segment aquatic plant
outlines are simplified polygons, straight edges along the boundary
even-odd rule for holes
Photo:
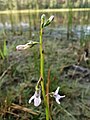
[[[41,17],[40,32],[40,42],[30,41],[27,43],[23,45],[19,45],[15,48],[19,51],[21,50],[21,51],[26,49],[29,48],[33,47],[34,45],[39,44],[40,46],[40,77],[37,83],[35,88],[35,92],[33,96],[29,99],[29,103],[33,102],[31,101],[34,100],[34,106],[38,107],[41,103],[42,99],[41,101],[41,93],[42,93],[44,101],[46,116],[46,120],[49,120],[50,117],[49,106],[47,98],[47,96],[51,95],[49,96],[54,97],[57,103],[60,104],[60,100],[59,102],[60,99],[65,97],[65,95],[62,96],[58,94],[60,86],[59,88],[58,86],[55,92],[51,92],[46,94],[46,89],[45,91],[46,85],[45,87],[44,72],[44,52],[43,45],[43,41],[42,36],[43,38],[42,34],[43,36],[43,29],[49,25],[54,20],[54,16],[52,16],[54,15],[50,16],[50,18],[46,20],[46,17],[44,13]]]

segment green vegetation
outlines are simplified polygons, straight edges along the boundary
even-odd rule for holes
[[[82,59],[77,67],[72,65],[78,63],[78,57],[76,53],[81,47],[78,40],[74,41],[68,40],[67,42],[67,36],[66,38],[63,34],[61,39],[60,37],[60,33],[59,29],[47,28],[49,29],[44,29],[43,37],[45,52],[45,62],[44,78],[46,81],[48,76],[50,80],[50,91],[55,91],[55,90],[57,86],[61,86],[60,91],[62,95],[64,94],[67,96],[61,101],[61,105],[56,104],[54,99],[50,99],[50,113],[53,119],[61,120],[60,119],[60,118],[64,120],[73,120],[88,119],[90,118],[89,114],[90,86],[90,81],[89,83],[90,77],[89,78],[90,72],[89,73],[90,66],[90,62],[88,63]],[[26,43],[27,39],[29,39],[29,31],[26,35],[24,32],[23,35],[15,35],[8,33],[7,39],[8,37],[8,43],[10,47],[13,43],[13,46],[10,51],[8,61],[4,61],[0,60],[1,64],[0,68],[4,68],[0,70],[1,74],[0,79],[0,114],[1,120],[6,119],[10,120],[11,119],[13,120],[18,119],[22,120],[24,119],[41,120],[45,119],[45,115],[43,103],[37,108],[32,105],[34,104],[28,104],[28,101],[33,94],[35,89],[34,89],[39,78],[40,72],[39,74],[40,68],[39,70],[40,63],[39,65],[40,59],[39,55],[37,52],[37,48],[39,51],[38,45],[25,51],[21,52],[16,51],[15,48],[16,45]],[[38,30],[35,30],[34,33],[35,34],[34,39],[38,41],[38,34],[39,36]],[[77,70],[81,68],[81,71]]]
[[[6,59],[4,58],[8,56],[8,52],[6,44],[6,40],[4,40],[3,46],[3,50],[0,49],[0,56],[2,59]]]
[[[8,15],[8,11],[5,11],[5,13],[0,14],[0,120],[43,120],[47,119],[54,120],[90,120],[90,22],[89,17],[90,13],[88,8],[88,11],[75,11],[77,7],[89,7],[89,0],[77,0],[75,3],[74,0],[68,0],[64,3],[60,4],[56,4],[62,0],[53,0],[50,1],[46,0],[40,0],[36,0],[33,3],[32,0],[16,0],[15,2],[11,0],[0,0],[1,10],[10,10]],[[56,90],[59,85],[60,87],[60,94],[61,96],[65,95],[65,98],[60,100],[61,104],[57,104],[55,100],[55,96],[52,97]],[[40,19],[41,15],[45,12],[47,18],[53,14],[55,17],[53,23],[49,25],[50,22],[48,20]],[[32,99],[33,101],[37,95],[42,95],[39,98],[39,103],[33,103]],[[58,7],[59,8],[67,8],[68,6],[69,10],[63,11],[59,11]],[[42,11],[45,8],[57,8],[57,12],[49,9]],[[29,10],[25,11],[23,10],[28,8],[32,9],[33,8],[36,12]],[[16,51],[16,45],[18,50],[26,49],[22,51]],[[43,94],[39,94],[42,87]],[[22,11],[14,11],[17,9],[22,9]],[[41,12],[35,9],[41,9]],[[40,36],[40,45],[39,42],[39,34]],[[30,98],[34,95],[33,99]]]

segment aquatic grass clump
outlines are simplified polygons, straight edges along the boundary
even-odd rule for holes
[[[18,50],[22,50],[21,51],[26,49],[29,48],[33,47],[34,45],[39,44],[40,48],[40,77],[37,83],[35,88],[35,92],[33,96],[29,99],[29,103],[33,102],[31,101],[34,100],[34,106],[38,107],[41,103],[42,99],[41,101],[41,94],[42,92],[45,108],[46,116],[46,120],[50,120],[48,119],[52,116],[50,116],[49,104],[47,98],[47,96],[51,95],[49,96],[54,97],[57,103],[60,104],[60,99],[65,97],[65,95],[62,96],[58,94],[60,86],[59,88],[58,86],[55,92],[51,92],[46,94],[46,90],[45,89],[46,87],[44,77],[44,52],[43,45],[43,41],[42,37],[44,28],[51,24],[51,23],[54,19],[54,18],[53,14],[51,17],[50,15],[50,18],[46,20],[46,17],[44,13],[41,17],[40,32],[40,42],[31,41],[23,45],[19,45],[15,48]]]

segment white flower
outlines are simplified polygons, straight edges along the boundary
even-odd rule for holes
[[[16,50],[20,51],[24,50],[28,48],[30,48],[39,43],[40,42],[29,41],[29,42],[23,45],[20,45],[16,46]]]
[[[26,43],[25,45],[18,45],[16,48],[16,50],[21,51],[27,49],[29,47]]]
[[[34,100],[34,106],[36,106],[36,107],[40,105],[41,103],[41,92],[42,91],[39,90],[35,91],[34,95],[29,99],[29,103],[33,102],[31,101]]]
[[[65,95],[62,96],[58,94],[60,88],[59,86],[53,94],[53,96],[58,104],[60,104],[60,100],[59,102],[60,99],[65,97]]]

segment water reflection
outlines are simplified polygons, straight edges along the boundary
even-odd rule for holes
[[[70,34],[68,33],[72,32],[76,34],[80,37],[80,33],[82,30],[83,28],[83,30],[85,34],[85,35],[89,35],[90,31],[90,27],[89,14],[90,14],[88,10],[88,12],[82,11],[84,12],[78,11],[80,12],[74,12],[70,11],[72,12],[59,12],[61,13],[57,12],[47,13],[46,14],[47,17],[53,14],[55,17],[54,23],[49,27],[60,28],[60,32],[61,31],[64,33],[68,32],[66,33]],[[8,31],[13,31],[11,32],[20,31],[27,31],[33,29],[39,29],[40,23],[40,18],[42,14],[43,13],[30,13],[29,11],[26,13],[14,13],[14,15],[11,11],[11,14],[1,14],[0,17],[0,31],[2,31],[2,29]]]

